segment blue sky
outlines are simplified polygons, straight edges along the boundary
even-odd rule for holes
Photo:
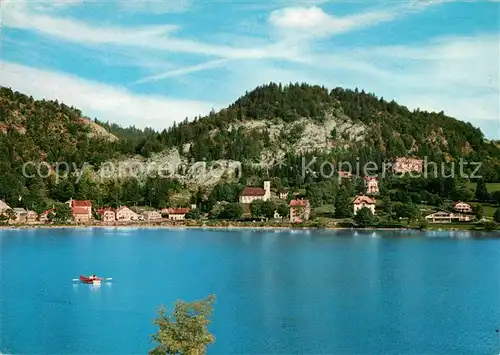
[[[175,121],[225,107],[248,90],[269,82],[307,82],[333,88],[338,86],[363,89],[413,108],[441,111],[480,127],[488,138],[500,138],[499,78],[500,48],[500,1],[458,2],[445,0],[425,1],[293,1],[198,1],[190,0],[168,1],[88,1],[82,0],[26,1],[2,0],[2,84],[39,98],[58,99],[83,110],[84,114],[124,125],[149,126],[160,129],[170,126]]]

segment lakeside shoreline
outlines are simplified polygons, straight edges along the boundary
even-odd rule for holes
[[[322,227],[295,225],[288,224],[286,225],[263,225],[258,223],[238,222],[224,222],[215,224],[197,223],[190,222],[186,223],[170,223],[163,221],[161,222],[142,222],[103,224],[22,224],[0,225],[0,230],[10,230],[23,229],[27,230],[44,229],[79,229],[98,228],[109,229],[114,228],[118,229],[123,228],[138,228],[153,229],[157,228],[168,229],[216,229],[227,230],[231,229],[266,230],[317,230],[340,231],[415,231],[470,232],[482,233],[492,237],[500,238],[498,231],[491,231],[450,227],[439,225],[439,228],[432,228],[422,229],[409,226],[409,227],[337,227],[328,226]],[[494,232],[497,232],[496,236]]]

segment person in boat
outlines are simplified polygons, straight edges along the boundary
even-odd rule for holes
[[[93,274],[89,276],[89,279],[92,280],[96,279],[96,275],[94,274]]]

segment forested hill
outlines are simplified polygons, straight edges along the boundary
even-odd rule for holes
[[[462,158],[483,162],[483,174],[487,181],[496,182],[500,176],[500,148],[484,139],[482,132],[471,125],[439,113],[412,111],[392,101],[388,102],[371,94],[338,88],[330,91],[322,87],[299,84],[283,86],[271,83],[245,94],[227,108],[204,117],[195,118],[192,122],[184,121],[160,132],[149,129],[124,128],[112,123],[104,123],[106,118],[89,120],[77,109],[55,101],[37,100],[7,88],[0,87],[0,198],[12,205],[33,206],[40,210],[55,200],[61,201],[74,197],[85,199],[100,199],[101,203],[141,203],[152,198],[147,196],[148,186],[154,186],[154,191],[166,191],[160,197],[164,199],[173,189],[191,188],[195,185],[210,185],[199,176],[197,162],[219,160],[228,164],[238,160],[244,167],[243,185],[255,179],[276,177],[288,182],[290,187],[301,188],[303,183],[298,180],[292,166],[300,167],[303,156],[311,155],[331,161],[373,161],[377,163],[396,156],[425,156],[437,162]],[[170,181],[94,181],[90,170],[86,184],[74,182],[74,175],[57,184],[52,178],[23,178],[23,166],[28,162],[65,162],[79,168],[85,163],[90,164],[96,172],[102,163],[113,160],[121,162],[138,160],[136,155],[140,155],[139,159],[150,163],[187,164],[188,173],[183,177],[173,171]],[[284,172],[276,168],[268,169],[269,163],[280,156],[285,159],[287,168]],[[120,199],[116,197],[123,192],[141,195],[136,199]],[[152,202],[156,206],[167,205],[166,200]]]
[[[491,143],[486,142],[481,131],[470,124],[447,116],[443,112],[437,113],[417,110],[411,111],[393,101],[388,101],[363,91],[336,88],[330,91],[323,87],[300,84],[283,85],[271,83],[257,88],[241,97],[226,109],[188,123],[184,122],[161,133],[159,140],[163,144],[181,147],[189,142],[191,154],[196,158],[224,158],[240,160],[259,157],[262,151],[272,147],[277,137],[283,147],[291,147],[300,140],[300,136],[307,135],[311,124],[316,125],[323,134],[327,128],[326,143],[316,147],[313,141],[312,148],[343,148],[371,159],[410,155],[419,156],[428,156],[437,161],[463,157],[481,160],[489,156],[500,157],[500,150]]]
[[[85,161],[95,163],[106,160],[117,151],[117,137],[111,134],[102,127],[82,115],[80,110],[55,101],[37,100],[18,92],[13,92],[10,88],[0,87],[0,148],[2,156],[1,163],[10,162],[18,162],[32,160],[37,161],[41,159],[52,162],[63,161],[81,163]]]
[[[113,135],[109,134],[106,130],[87,118],[83,117],[79,110],[56,101],[35,100],[23,94],[4,87],[0,87],[0,199],[4,198],[9,202],[17,200],[18,196],[23,196],[29,193],[42,194],[47,188],[46,182],[38,178],[34,179],[24,179],[23,174],[24,163],[45,161],[53,163],[58,162],[66,162],[80,167],[85,163],[96,165],[109,159],[120,155],[120,141]]]

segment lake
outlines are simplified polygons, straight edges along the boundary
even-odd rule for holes
[[[0,351],[9,354],[145,354],[154,346],[149,337],[156,329],[152,322],[159,305],[171,306],[179,297],[189,301],[215,293],[217,298],[210,328],[217,342],[208,348],[211,354],[500,354],[500,308],[500,239],[472,239],[467,232],[381,232],[262,230],[241,230],[86,228],[74,229],[0,230],[1,258]],[[72,282],[73,277],[92,274],[114,279],[98,287]]]

